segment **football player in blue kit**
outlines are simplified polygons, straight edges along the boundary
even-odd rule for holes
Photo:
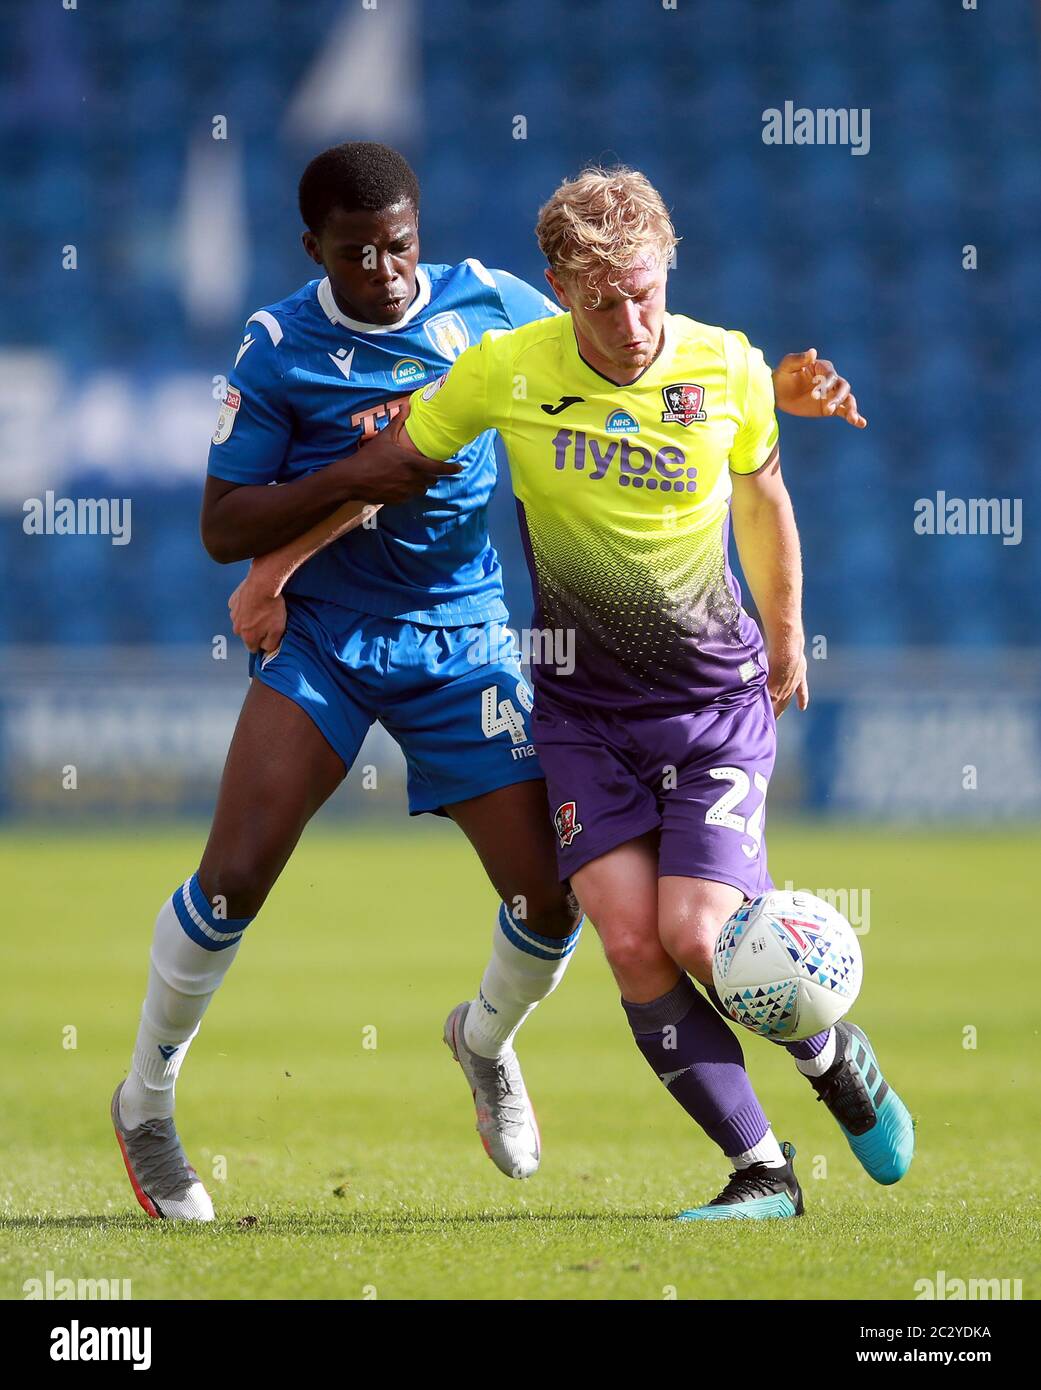
[[[348,774],[370,725],[379,720],[407,758],[409,814],[447,814],[468,837],[500,899],[490,958],[474,998],[450,1012],[444,1035],[472,1090],[482,1143],[502,1172],[527,1177],[538,1167],[541,1141],[512,1041],[524,1018],[557,986],[582,931],[577,903],[558,875],[544,780],[525,723],[532,701],[514,649],[500,637],[507,619],[499,560],[487,534],[487,509],[497,472],[491,431],[445,462],[419,457],[409,449],[382,449],[376,466],[357,448],[393,417],[416,387],[436,379],[488,329],[510,330],[560,309],[517,277],[469,259],[453,266],[419,263],[418,183],[407,161],[385,145],[355,142],[328,149],[309,163],[299,187],[304,249],[325,275],[248,318],[211,445],[201,524],[206,549],[223,564],[270,553],[308,531],[348,500],[372,505],[360,526],[301,566],[286,586],[288,622],[278,650],[251,656],[251,681],[228,754],[210,834],[198,867],[162,905],[155,923],[147,988],[129,1075],[112,1096],[112,1120],[136,1197],[150,1217],[212,1220],[213,1203],[181,1146],[173,1121],[175,1080],[204,1013],[308,821]],[[859,423],[849,385],[811,353],[786,358],[774,374],[778,407],[802,415],[837,415]]]

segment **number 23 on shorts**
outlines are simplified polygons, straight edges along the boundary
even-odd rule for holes
[[[730,785],[705,813],[705,822],[710,825],[717,825],[748,836],[753,845],[742,844],[742,849],[749,859],[754,859],[760,854],[768,780],[761,772],[755,772],[752,781],[743,769],[731,766],[711,768],[708,775],[715,780],[729,781]],[[753,786],[759,794],[758,804],[748,816],[736,812],[734,808],[744,802]]]

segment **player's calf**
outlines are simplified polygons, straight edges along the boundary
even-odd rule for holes
[[[545,786],[541,779],[530,779],[446,806],[447,811],[469,838],[501,900],[493,932],[491,955],[465,1020],[465,1040],[472,1052],[489,1060],[510,1051],[514,1035],[536,1006],[558,987],[580,937],[581,909],[568,884],[559,879],[547,814]]]
[[[648,1002],[637,1003],[623,999],[622,1003],[639,1050],[672,1096],[738,1170],[756,1165],[783,1166],[784,1158],[746,1072],[740,1042],[686,975],[681,975],[668,992]]]
[[[199,1028],[205,1010],[232,963],[251,918],[225,918],[206,898],[195,874],[164,903],[157,916],[151,946],[147,992],[142,1008],[129,1075],[122,1089],[121,1106],[123,1121],[131,1130],[146,1121],[169,1118],[174,1112],[174,1087],[188,1049]]]
[[[527,1017],[560,983],[580,938],[581,920],[564,936],[547,936],[537,931],[524,919],[502,902],[493,931],[492,951],[471,1009],[467,1012],[465,1024],[466,1043],[479,1056],[494,1058],[511,1050],[514,1036]]]
[[[264,845],[246,842],[233,848],[206,846],[197,875],[204,898],[222,914],[231,918],[252,918],[258,915],[287,861],[288,854],[281,846],[268,848]]]

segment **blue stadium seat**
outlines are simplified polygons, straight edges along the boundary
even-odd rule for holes
[[[1004,6],[1000,22],[930,0],[888,0],[845,8],[841,45],[823,14],[789,0],[712,0],[698,6],[529,0],[525,5],[442,0],[416,7],[424,121],[406,146],[424,181],[424,254],[449,261],[470,253],[538,280],[542,265],[531,233],[536,209],[562,177],[590,159],[631,161],[661,185],[683,236],[670,299],[677,310],[746,330],[770,355],[814,341],[854,380],[870,431],[785,423],[785,450],[808,553],[807,606],[836,642],[1036,641],[1041,627],[1041,548],[913,536],[913,500],[941,486],[960,494],[1021,496],[1029,515],[1041,508],[1041,487],[1032,450],[1032,383],[1041,378],[1035,319],[1041,296],[1041,99],[1036,12],[1025,0]],[[188,321],[178,286],[178,216],[190,143],[224,112],[244,158],[249,270],[240,316],[291,291],[312,273],[297,243],[295,183],[313,141],[285,130],[287,109],[348,9],[341,0],[228,0],[201,19],[184,0],[160,6],[109,0],[56,59],[65,91],[83,82],[82,112],[57,104],[52,114],[16,71],[0,116],[0,179],[20,192],[8,200],[0,243],[2,341],[56,352],[74,374],[162,366],[210,373],[228,359],[239,324],[200,330]],[[68,539],[35,544],[0,530],[0,575],[10,599],[0,617],[0,640],[148,640],[158,614],[169,640],[196,641],[218,629],[231,576],[203,555],[194,532],[198,489],[146,478],[133,486],[149,545],[125,550]],[[790,99],[805,106],[869,105],[873,152],[863,159],[843,149],[763,146],[761,111]],[[60,247],[72,241],[81,253],[77,272],[60,270]],[[979,245],[979,270],[961,269],[961,246]],[[514,115],[528,116],[528,140],[510,139]]]

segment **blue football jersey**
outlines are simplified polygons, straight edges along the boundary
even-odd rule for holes
[[[209,453],[208,473],[237,484],[287,483],[346,455],[388,422],[415,388],[442,375],[460,353],[490,329],[507,330],[560,311],[546,296],[516,277],[469,259],[457,265],[419,265],[416,297],[400,321],[385,328],[350,319],[338,308],[328,279],[311,281],[291,296],[250,316],[237,354]],[[455,455],[464,471],[441,480],[422,497],[381,509],[372,528],[359,527],[312,558],[291,579],[286,592],[337,603],[363,612],[441,627],[506,619],[500,562],[487,534],[487,507],[497,476],[491,430]]]

